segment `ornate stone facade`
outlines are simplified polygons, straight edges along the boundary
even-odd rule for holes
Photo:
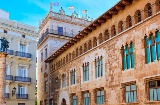
[[[60,105],[66,103],[66,105],[73,105],[73,96],[76,96],[77,105],[84,105],[85,97],[85,93],[89,93],[89,103],[87,104],[94,105],[98,105],[98,95],[97,91],[103,91],[102,95],[104,99],[102,103],[104,105],[129,105],[127,104],[136,105],[159,105],[160,103],[159,97],[160,93],[155,90],[156,93],[153,96],[156,99],[152,99],[152,86],[153,88],[152,82],[155,82],[157,85],[156,89],[158,89],[160,77],[160,68],[159,55],[154,60],[153,56],[149,63],[147,63],[147,55],[146,37],[153,38],[153,43],[150,48],[156,44],[160,43],[155,39],[160,33],[160,20],[159,22],[160,14],[160,0],[122,0],[102,15],[63,46],[44,61],[49,63],[49,74],[50,98],[53,98],[54,105]],[[99,77],[96,77],[97,72],[96,58],[102,57],[102,61],[103,63],[101,67],[103,71],[103,75]],[[86,63],[89,64],[88,72],[89,80],[85,81],[85,73],[86,69],[84,68]],[[135,98],[128,97],[127,93],[130,86],[132,86],[132,92],[130,90],[129,93],[136,92],[134,94]],[[73,86],[72,82],[71,71],[75,69],[75,83]],[[131,62],[125,65],[124,58],[128,60],[129,59],[124,57],[131,55]],[[129,53],[123,50],[129,48],[130,48]],[[63,79],[63,75],[67,76],[66,77],[65,83]],[[157,46],[157,55],[160,51]],[[137,17],[137,11],[140,11],[139,15]],[[132,52],[132,42],[134,47]],[[67,85],[64,88],[64,83]]]

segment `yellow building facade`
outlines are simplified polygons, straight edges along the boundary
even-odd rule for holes
[[[9,20],[9,13],[5,12],[6,11],[0,10],[1,14],[7,17],[0,17],[0,38],[1,38],[5,37],[9,42],[9,47],[7,51],[8,55],[6,59],[6,84],[4,92],[5,92],[5,100],[7,105],[34,105],[35,103],[35,96],[36,76],[36,47],[38,34],[36,32],[36,28],[32,26],[27,25],[22,23],[16,22],[18,21]]]

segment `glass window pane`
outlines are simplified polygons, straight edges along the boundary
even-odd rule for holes
[[[154,97],[155,102],[157,99],[157,89],[154,89],[153,91]]]
[[[156,49],[155,45],[151,47],[152,52],[151,50],[152,54],[151,52],[152,56],[152,61],[153,63],[156,59]]]
[[[126,103],[130,102],[129,101],[129,92],[126,92]]]
[[[150,89],[150,95],[149,93],[150,97],[150,101],[153,101],[153,89]]]
[[[126,86],[126,91],[130,91],[130,86]]]
[[[160,88],[158,88],[157,91],[158,96],[158,100],[160,100]]]
[[[132,90],[136,90],[136,85],[131,85]]]
[[[136,102],[137,100],[136,91],[134,91],[134,97],[133,102]]]

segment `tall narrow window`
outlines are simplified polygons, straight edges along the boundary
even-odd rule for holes
[[[24,44],[20,43],[20,52],[22,52],[26,53],[26,44]]]
[[[47,55],[48,51],[47,53],[47,47],[45,50],[45,56],[47,59]]]
[[[23,77],[28,77],[28,71],[26,67],[20,66],[18,68],[18,76]]]
[[[77,47],[76,52],[76,58],[78,56],[78,52],[79,52]]]
[[[128,15],[126,19],[127,25],[126,23],[127,26],[125,27],[130,28],[132,25],[132,19],[130,15],[129,16]]]
[[[97,90],[96,103],[98,105],[104,104],[104,90],[99,90],[98,92]]]
[[[123,45],[121,49],[122,51],[122,56],[123,70],[124,70],[132,68],[134,68],[134,52],[133,54],[134,46],[132,42],[131,41],[130,46],[127,45],[126,44],[125,49]]]
[[[136,102],[137,100],[137,92],[136,85],[134,84],[130,84],[132,85],[126,85],[125,88],[125,97],[126,103]]]
[[[146,4],[146,5],[144,9],[145,9],[145,16],[146,18],[152,16],[152,7],[150,3]]]
[[[109,33],[107,29],[106,29],[104,33],[104,39],[107,40],[109,39]]]
[[[96,59],[95,60],[95,64],[96,70],[95,68],[96,72],[96,78],[104,76],[103,75],[103,62],[102,57],[103,56],[99,57]]]
[[[84,52],[88,51],[87,50],[87,44],[85,42],[84,47]]]
[[[155,43],[155,39],[151,34],[150,38],[150,42],[149,40],[150,44],[151,56],[151,62],[154,62],[156,59],[156,50]]]
[[[73,95],[72,98],[72,105],[77,105],[77,99],[76,95]]]
[[[148,85],[150,86],[148,86],[149,88],[149,100],[152,101],[160,101],[160,80],[156,80],[154,81],[150,81]]]
[[[58,27],[58,33],[59,35],[63,35],[63,27]]]
[[[89,63],[84,63],[83,66],[83,81],[89,81]]]
[[[83,52],[82,51],[82,46],[80,46],[79,51],[80,56]]]
[[[141,22],[141,14],[140,10],[137,10],[135,14],[135,18],[136,22],[137,23]]]
[[[150,4],[148,7],[148,17],[152,16],[152,8]]]
[[[85,93],[84,96],[84,105],[90,105],[90,94],[89,93]]]
[[[55,80],[55,89],[58,89],[58,76]]]
[[[89,40],[88,45],[88,49],[89,51],[92,47],[92,42],[93,41]]]
[[[116,29],[114,24],[111,28],[112,37],[115,36],[116,36]]]
[[[147,65],[150,61],[150,47],[149,40],[147,36],[145,36],[145,51],[146,61]]]
[[[119,33],[123,31],[124,30],[124,26],[123,21],[120,21],[118,24],[118,31]]]
[[[76,58],[75,57],[75,51],[73,51],[72,54],[72,59]]]
[[[100,33],[99,36],[99,44],[103,42],[102,33]]]
[[[93,47],[97,46],[97,38],[95,36],[93,39]]]
[[[160,32],[157,31],[156,34],[156,47],[157,55],[157,59],[160,60]]]
[[[71,74],[71,85],[74,85],[76,80],[75,75],[75,70],[76,69],[72,70],[70,74]]]
[[[66,75],[64,73],[62,76],[62,88],[66,87]]]

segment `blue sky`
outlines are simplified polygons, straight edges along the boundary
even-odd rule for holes
[[[48,12],[50,7],[50,2],[55,3],[55,2],[59,2],[59,6],[53,6],[52,10],[55,12],[59,12],[58,11],[61,7],[65,10],[66,14],[71,15],[72,11],[73,10],[68,10],[69,5],[70,6],[74,6],[74,10],[79,14],[80,14],[80,16],[84,15],[82,11],[85,10],[87,10],[89,16],[95,20],[97,18],[103,13],[106,11],[118,2],[120,0],[0,0],[0,9],[2,9],[10,13],[10,19],[12,20],[16,20],[20,22],[38,27],[39,19],[43,19]]]

